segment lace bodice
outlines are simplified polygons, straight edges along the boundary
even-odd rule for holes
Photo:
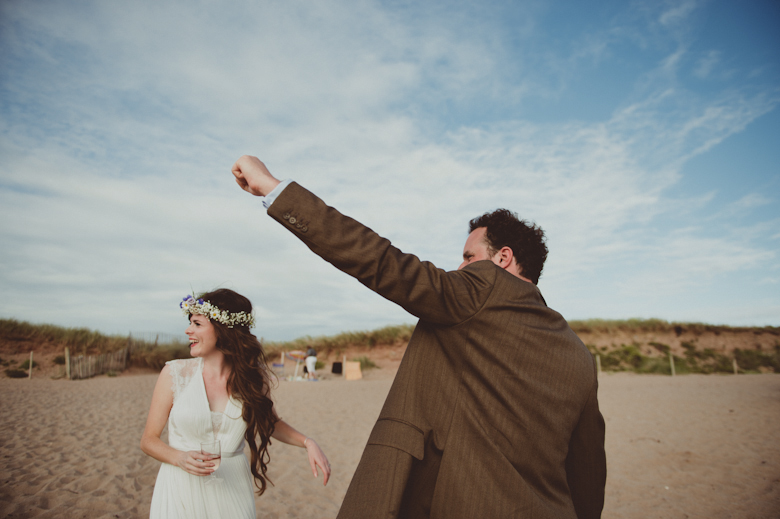
[[[199,367],[200,365],[200,359],[190,359],[173,362],[168,363],[172,380],[172,389],[174,396],[174,403],[180,397],[183,391],[191,381],[193,376],[200,373]],[[211,411],[211,422],[215,438],[217,437],[223,421],[224,414],[220,412]]]
[[[215,439],[218,434],[222,424],[224,414],[219,412],[211,411],[211,420],[212,426],[214,433]]]
[[[199,358],[174,360],[167,363],[171,377],[171,386],[173,394],[173,406],[169,419],[169,438],[173,443],[193,444],[196,436],[201,438],[197,441],[204,441],[209,438],[221,440],[223,450],[238,450],[243,448],[243,434],[247,425],[243,422],[241,403],[231,397],[228,402],[224,413],[211,411],[202,376],[203,361]]]
[[[199,358],[190,359],[166,362],[169,368],[172,381],[172,389],[174,397],[174,403],[178,400],[184,390],[190,382],[195,373],[199,373],[200,360]]]

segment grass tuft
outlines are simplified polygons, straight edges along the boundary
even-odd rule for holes
[[[29,370],[30,366],[30,361],[31,360],[27,359],[19,366],[19,369],[25,370]],[[33,360],[33,368],[39,367],[39,363],[37,361]]]
[[[5,372],[8,377],[13,378],[24,378],[28,377],[28,372],[16,369],[6,369]]]
[[[361,371],[365,371],[369,369],[378,369],[378,366],[370,359],[366,356],[363,356],[351,359],[360,363]]]

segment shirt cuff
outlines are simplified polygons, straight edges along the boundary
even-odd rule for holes
[[[291,179],[285,179],[278,184],[273,190],[264,197],[261,197],[262,203],[264,208],[268,209],[272,205],[275,200],[292,181]]]

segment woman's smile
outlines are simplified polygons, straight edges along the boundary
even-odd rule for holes
[[[216,345],[217,341],[215,328],[209,319],[205,316],[199,314],[191,315],[190,321],[190,325],[185,332],[189,338],[191,355],[195,357],[203,357],[216,350]]]

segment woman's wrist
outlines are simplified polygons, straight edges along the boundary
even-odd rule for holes
[[[173,456],[174,460],[172,464],[180,468],[184,469],[186,465],[187,455],[188,457],[188,452],[176,449]]]

